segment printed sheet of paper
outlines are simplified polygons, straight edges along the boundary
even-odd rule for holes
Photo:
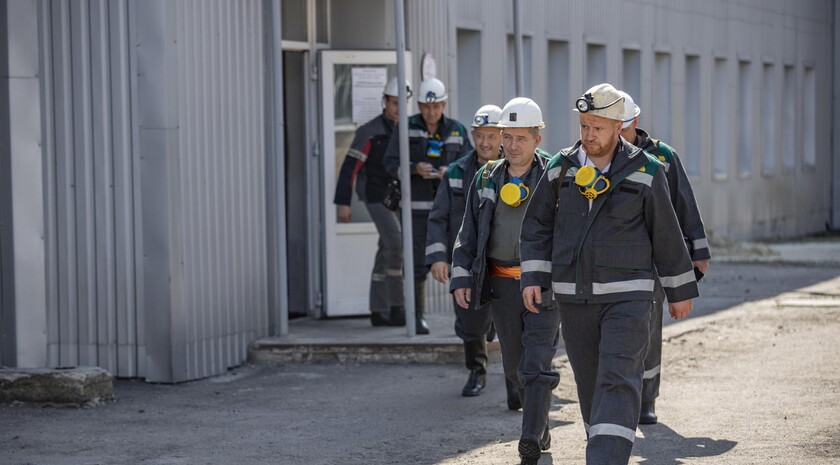
[[[358,124],[362,124],[367,122],[380,114],[382,111],[381,101],[383,88],[387,82],[387,69],[384,67],[356,67],[352,69],[352,122]]]

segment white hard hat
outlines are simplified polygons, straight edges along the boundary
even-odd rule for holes
[[[475,114],[471,126],[475,128],[480,127],[499,127],[502,113],[502,109],[495,105],[489,104],[490,105],[485,105],[478,109]]]
[[[624,97],[611,85],[607,83],[602,83],[591,88],[581,97],[576,100],[573,110],[582,113],[588,113],[606,118],[620,121],[624,121]]]
[[[499,127],[533,127],[544,128],[545,125],[542,119],[542,113],[540,108],[533,100],[523,97],[518,97],[509,101],[505,106],[503,110]]]
[[[434,103],[446,101],[448,98],[446,88],[442,81],[436,78],[430,78],[421,82],[419,90],[418,103]]]
[[[623,122],[622,129],[629,127],[631,125],[635,118],[639,116],[641,111],[639,107],[634,102],[633,98],[627,93],[623,91],[618,91],[619,94],[624,97],[624,114],[622,118]]]
[[[398,79],[396,76],[390,79],[383,90],[383,95],[390,96],[399,97],[399,90],[397,85]],[[412,93],[410,82],[406,81],[405,83],[406,87],[406,97],[411,99]]]

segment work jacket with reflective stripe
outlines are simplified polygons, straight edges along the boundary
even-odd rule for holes
[[[653,139],[642,129],[636,128],[636,139],[634,144],[641,148],[655,157],[663,164],[668,182],[671,200],[690,254],[693,261],[706,260],[711,258],[709,246],[704,226],[691,184],[679,156],[675,150],[667,144],[659,140]]]
[[[454,244],[464,216],[466,201],[465,190],[476,173],[478,162],[477,153],[473,149],[470,153],[450,164],[440,184],[428,219],[426,245],[425,265],[430,266],[436,262],[451,263],[451,251]]]
[[[416,163],[423,162],[429,163],[437,169],[448,165],[464,155],[472,149],[466,130],[462,124],[455,120],[442,116],[438,126],[438,132],[442,145],[440,152],[440,157],[431,157],[427,155],[429,134],[420,113],[408,118],[409,156],[411,174],[411,198],[412,210],[430,210],[439,181],[438,179],[426,179],[419,175],[415,174]],[[397,124],[385,152],[384,163],[386,171],[393,176],[399,178],[400,155],[399,150],[399,132]]]
[[[698,291],[692,265],[669,195],[667,182],[661,162],[620,138],[609,169],[605,176],[611,181],[609,190],[593,199],[591,207],[574,182],[574,177],[580,166],[578,158],[580,143],[553,156],[536,188],[523,220],[520,242],[521,268],[521,287],[540,286],[543,290],[552,289],[559,302],[583,303],[606,303],[631,300],[652,300],[655,275],[657,271],[669,301],[676,302],[697,297]],[[564,158],[568,160],[569,167],[563,179],[559,179]]]
[[[463,220],[453,251],[450,292],[460,288],[470,288],[472,293],[470,307],[487,302],[490,298],[486,251],[491,232],[495,208],[504,175],[508,168],[508,160],[502,159],[490,166],[489,163],[479,168],[468,190],[466,201],[466,209]],[[537,148],[531,170],[537,170],[534,174],[541,179],[550,155]],[[482,180],[482,174],[489,169],[487,180]],[[517,208],[527,208],[524,203]]]
[[[383,113],[357,128],[353,141],[340,169],[334,200],[335,205],[351,205],[352,189],[354,183],[360,200],[368,202],[380,202],[384,199],[388,183],[394,178],[385,171],[383,164],[383,157],[393,131],[394,123],[387,119]]]

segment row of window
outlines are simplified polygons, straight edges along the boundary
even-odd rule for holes
[[[802,167],[814,168],[816,161],[816,74],[813,66],[803,66],[799,88],[795,66],[763,62],[759,64],[741,59],[734,62],[738,69],[730,70],[732,60],[724,58],[705,59],[697,55],[685,55],[683,88],[674,85],[671,53],[655,52],[653,58],[651,108],[642,108],[642,126],[649,127],[653,136],[671,142],[681,154],[688,174],[700,176],[702,156],[711,156],[713,178],[722,180],[730,173],[732,158],[739,177],[752,174],[754,160],[760,159],[760,173],[767,175],[796,168],[798,154],[802,154]],[[576,134],[570,133],[572,113],[568,111],[570,95],[575,94],[570,87],[570,42],[549,40],[547,44],[548,91],[543,116],[550,125],[544,146],[554,149],[575,139]],[[476,70],[481,70],[481,32],[458,29],[457,40],[459,118],[470,120],[472,115],[468,113],[481,104],[481,86],[475,83]],[[621,82],[615,83],[634,97],[637,103],[648,102],[642,92],[642,51],[635,49],[622,49]],[[584,56],[584,88],[607,81],[607,47],[599,44],[587,44]],[[515,97],[514,39],[508,36],[505,98]],[[711,113],[711,142],[707,144],[710,154],[702,154],[703,110]],[[522,64],[525,70],[533,70],[531,37],[524,37]],[[701,81],[704,67],[711,66],[711,96],[704,97]],[[674,118],[674,91],[684,93],[683,118]],[[683,124],[684,141],[673,141],[673,124]],[[522,94],[531,95],[531,84],[527,72]],[[755,98],[759,100],[758,125],[754,121]],[[754,72],[761,72],[761,82],[755,83]]]

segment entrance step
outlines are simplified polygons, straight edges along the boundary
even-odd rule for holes
[[[42,368],[5,368],[0,368],[0,403],[11,403],[15,402],[44,404],[62,406],[85,406],[96,405],[113,399],[113,380],[111,374],[106,370],[96,367]]]

